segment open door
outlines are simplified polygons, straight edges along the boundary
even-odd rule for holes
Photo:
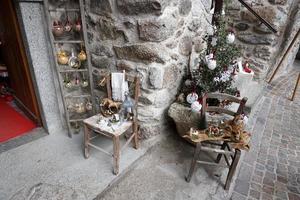
[[[0,46],[0,53],[4,63],[7,67],[8,72],[10,81],[10,86],[13,91],[14,96],[17,104],[26,115],[39,126],[43,125],[42,124],[41,118],[36,96],[33,85],[33,82],[29,68],[28,60],[27,59],[19,25],[17,18],[16,11],[12,0],[1,0],[0,3]]]

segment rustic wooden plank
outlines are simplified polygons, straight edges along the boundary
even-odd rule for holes
[[[84,124],[84,157],[87,159],[89,156],[89,137],[90,131],[88,127]]]
[[[215,98],[221,100],[227,100],[232,102],[239,103],[241,102],[241,99],[237,97],[227,94],[223,93],[207,93],[207,98]]]
[[[91,143],[88,143],[88,145],[96,149],[97,150],[98,150],[110,156],[113,156],[113,154],[108,152],[105,150]]]
[[[119,167],[120,151],[120,145],[119,136],[115,136],[114,138],[113,136],[113,147],[114,151],[113,156],[114,174],[117,175],[119,172]]]
[[[237,115],[236,114],[236,112],[223,108],[215,106],[208,106],[206,109],[207,112],[214,112],[227,114],[233,116]]]
[[[132,134],[128,140],[126,142],[121,149],[121,152],[125,149],[134,137],[136,135]]]
[[[240,150],[236,149],[232,163],[229,169],[229,170],[226,181],[224,189],[227,190],[230,188],[230,185],[233,177],[236,170],[236,168],[240,158],[241,152]]]
[[[232,151],[227,151],[222,149],[218,149],[207,147],[202,146],[201,149],[201,150],[209,152],[214,152],[215,153],[228,155],[232,155],[235,153]]]
[[[203,161],[197,160],[196,163],[201,164],[211,165],[216,166],[227,168],[229,167],[226,165],[213,162]]]
[[[188,175],[186,178],[186,181],[189,182],[190,182],[192,176],[194,172],[196,165],[198,156],[199,156],[201,149],[201,143],[198,143],[196,146],[193,158],[191,164]]]

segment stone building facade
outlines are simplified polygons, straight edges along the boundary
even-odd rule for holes
[[[114,1],[106,0],[89,0],[85,2],[88,15],[88,28],[89,40],[91,51],[91,60],[94,67],[99,69],[120,70],[125,70],[128,72],[136,72],[142,77],[141,92],[139,107],[139,118],[141,129],[142,137],[146,138],[159,133],[167,121],[166,112],[170,104],[174,101],[188,62],[189,51],[198,52],[203,49],[202,39],[210,25],[211,19],[210,11],[211,1],[205,0],[142,0],[138,1],[130,0],[118,0]],[[100,97],[101,92],[97,93]]]
[[[251,13],[236,0],[233,0],[228,7],[228,14],[236,31],[238,42],[243,50],[243,57],[250,62],[254,71],[257,81],[261,81],[272,71],[274,66],[279,60],[299,28],[299,0],[270,0],[266,1],[260,0],[249,0],[245,1],[261,16],[269,22],[278,31],[275,35]],[[290,54],[281,68],[284,69],[294,60],[295,54],[299,47],[298,43],[293,47],[294,51],[289,53]]]

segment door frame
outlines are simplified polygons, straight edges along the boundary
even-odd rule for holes
[[[29,48],[29,43],[26,37],[26,35],[24,27],[25,26],[20,12],[20,8],[19,3],[23,1],[28,3],[28,0],[13,0],[12,3],[16,16],[17,24],[19,29],[21,42],[22,42],[22,50],[26,59],[27,63],[27,69],[29,73],[32,82],[31,87],[32,87],[35,94],[35,97],[37,105],[39,112],[40,121],[37,125],[41,128],[48,130],[47,123],[46,122],[45,115],[40,96],[37,83],[36,78],[34,71],[33,64]],[[18,105],[24,108],[18,99],[16,99]],[[30,111],[28,112],[27,110],[27,114],[32,115]],[[49,134],[50,133],[46,130],[47,134]],[[35,0],[37,1],[41,1],[42,3],[42,0]]]

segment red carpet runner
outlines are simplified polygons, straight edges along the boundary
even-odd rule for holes
[[[16,111],[8,104],[2,99],[0,97],[0,143],[8,140],[15,137],[22,135],[36,127],[36,125],[31,121]]]

